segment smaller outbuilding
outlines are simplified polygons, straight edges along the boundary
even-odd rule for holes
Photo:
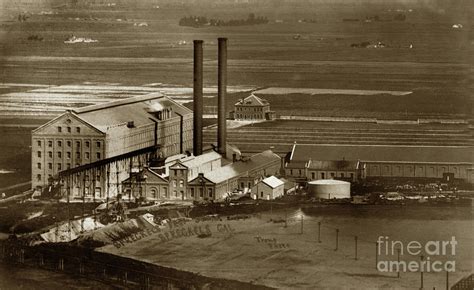
[[[251,191],[253,199],[259,199],[272,200],[279,197],[283,196],[284,192],[284,187],[285,183],[278,178],[274,176],[270,176],[262,180],[252,187]]]
[[[350,182],[343,181],[339,180],[326,179],[324,180],[317,180],[308,182],[308,192],[317,198],[326,199],[339,199],[350,198]]]

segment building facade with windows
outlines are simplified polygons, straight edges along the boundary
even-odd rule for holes
[[[245,98],[238,101],[235,105],[234,111],[231,113],[235,120],[241,121],[264,120],[271,120],[275,119],[275,112],[270,110],[270,105],[268,101],[257,96],[252,94]]]
[[[125,191],[131,193],[135,198],[141,196],[148,200],[173,201],[179,200],[198,201],[215,201],[224,199],[235,190],[244,190],[249,189],[262,180],[269,176],[275,175],[280,173],[281,163],[281,158],[276,154],[268,150],[223,166],[221,166],[221,160],[215,159],[215,152],[209,152],[194,158],[189,161],[176,160],[174,164],[170,165],[168,170],[161,174],[151,168],[147,168],[141,172],[140,177],[133,179],[133,177],[124,181]]]
[[[192,151],[193,122],[192,111],[168,98],[160,94],[150,94],[77,109],[69,110],[38,128],[32,131],[32,188],[45,188],[60,171],[76,167],[153,146],[158,146],[162,157]],[[91,185],[84,188],[71,188],[72,197],[77,197],[85,195],[103,199],[106,186],[112,187],[111,196],[120,193],[120,183],[130,175],[129,169],[112,167],[108,169],[102,167],[95,170],[93,174],[76,174],[73,178],[84,180]],[[106,175],[113,176],[112,180],[106,181]]]
[[[471,183],[473,179],[472,164],[472,148],[467,146],[446,147],[440,146],[418,146],[368,145],[328,145],[294,144],[292,150],[287,156],[285,163],[285,174],[296,181],[302,181],[324,179],[340,179],[351,181],[363,179],[394,178],[413,179],[431,181],[441,180],[447,182],[455,180]]]

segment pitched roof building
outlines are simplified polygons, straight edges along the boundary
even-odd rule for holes
[[[285,172],[294,171],[299,170],[301,177],[306,180],[340,178],[344,179],[351,176],[351,180],[358,178],[408,178],[441,179],[448,181],[455,179],[471,182],[474,178],[472,167],[473,158],[471,146],[411,146],[379,145],[327,145],[305,144],[294,144],[285,166]]]
[[[245,98],[238,101],[235,105],[235,110],[233,113],[235,120],[243,121],[256,120],[273,120],[275,117],[275,112],[270,110],[270,105],[268,101],[253,94]]]
[[[129,98],[107,103],[69,110],[38,128],[32,131],[32,188],[44,187],[61,171],[121,155],[146,148],[157,146],[162,156],[166,157],[175,154],[183,153],[192,149],[192,111],[170,99],[160,94],[151,94],[143,96]],[[72,188],[72,196],[79,196],[83,194],[97,198],[104,197],[106,172],[104,167],[91,176],[87,174],[78,178],[84,179],[93,184],[79,192],[77,187]],[[127,171],[122,169],[118,175],[116,167],[107,172],[120,181],[114,180],[113,184],[118,184],[129,175]],[[119,192],[116,187],[112,194]]]

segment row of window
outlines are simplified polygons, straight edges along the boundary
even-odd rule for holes
[[[37,174],[37,176],[36,177],[38,182],[42,181],[42,175],[41,174]],[[48,180],[50,178],[52,178],[52,176],[50,173],[48,176]]]
[[[383,168],[384,172],[389,172],[391,168],[388,166],[384,166]],[[435,167],[428,167],[429,171],[433,174],[435,173]],[[401,166],[398,166],[394,167],[397,172],[401,172],[402,169]],[[371,167],[373,171],[377,171],[379,170],[378,166],[375,165]],[[424,167],[417,167],[416,170],[421,172],[425,171]],[[447,171],[445,167],[440,167],[442,168],[438,168],[438,171],[443,172]],[[409,172],[412,172],[413,171],[413,167],[411,166],[409,166],[405,168],[407,168]],[[457,174],[457,167],[451,167],[455,174],[456,172]]]
[[[89,159],[90,158],[90,154],[89,152],[85,152],[84,155],[85,159]],[[81,154],[80,152],[76,152],[76,159],[80,159],[81,158]],[[52,151],[48,151],[48,156],[49,158],[53,158],[53,153]],[[37,151],[37,155],[39,159],[40,158],[42,157],[42,151]],[[66,152],[66,158],[70,159],[71,157],[71,152]],[[62,158],[62,152],[56,152],[58,158]],[[96,158],[99,159],[101,158],[101,153],[99,152],[96,153]]]
[[[326,177],[325,173],[321,171],[320,175],[320,179],[325,179]],[[331,177],[329,178],[334,178],[336,177],[336,173],[334,172],[330,172],[329,176]],[[311,179],[316,179],[316,172],[311,172]],[[300,168],[298,171],[298,176],[303,176],[303,172]],[[340,178],[344,178],[346,177],[345,173],[340,173]],[[350,178],[353,179],[354,177],[354,173],[350,173]],[[293,176],[293,169],[290,169],[290,175]]]
[[[96,177],[96,181],[100,181],[101,179],[101,177],[100,172],[97,172]],[[42,176],[41,174],[37,174],[37,181],[41,181]],[[84,181],[87,182],[89,181],[89,175],[85,175],[84,177]],[[57,164],[58,170],[61,170],[62,164],[60,163]],[[49,170],[50,169],[52,169],[52,163],[48,163]],[[78,182],[78,176],[75,176],[75,182]],[[71,165],[69,162],[67,165],[68,170],[69,169]],[[41,169],[41,165],[39,162],[37,167]],[[50,174],[48,174],[48,178],[50,178],[53,176]],[[78,165],[77,165],[75,166],[80,166]]]
[[[245,115],[247,114],[236,114],[236,118],[239,119],[263,119],[263,116],[259,114]]]
[[[62,163],[57,163],[57,169],[58,171],[62,170]],[[48,169],[52,170],[53,169],[53,165],[52,163],[48,163]],[[42,163],[37,163],[37,167],[38,169],[42,169]],[[69,163],[67,163],[66,168],[69,169],[71,168],[71,164]]]
[[[86,148],[90,148],[90,141],[85,141],[84,143]],[[57,141],[57,146],[60,147],[64,146],[63,145],[63,142],[60,140]],[[71,147],[72,145],[72,141],[68,141],[70,140],[66,141],[66,145],[67,147]],[[48,147],[53,147],[53,142],[54,141],[50,140],[48,142]],[[40,147],[42,146],[42,142],[41,140],[37,140],[37,146]],[[99,148],[101,148],[101,142],[99,141],[96,142],[96,147]],[[76,146],[77,148],[81,146],[81,141],[76,141]]]
[[[323,172],[321,173],[320,174],[320,179],[325,179],[326,177],[325,173]],[[316,179],[316,174],[315,172],[311,172],[311,177],[312,179]],[[335,178],[336,177],[336,173],[332,172],[331,171],[330,176],[331,178]],[[345,173],[340,173],[340,178],[344,178],[346,177]],[[354,173],[350,173],[350,178],[353,179],[354,177]]]
[[[184,192],[183,190],[177,191],[178,190],[173,190],[173,196],[176,198],[182,197],[184,196]],[[204,198],[204,189],[202,188],[198,188],[197,194],[198,194],[200,198]],[[207,188],[207,197],[212,198],[213,196],[213,189],[211,188]],[[151,189],[151,195],[155,198],[159,198],[158,193],[156,189]],[[190,196],[194,198],[196,194],[195,189],[196,188],[191,187],[189,191]],[[163,188],[164,196],[162,196],[166,198],[168,197],[168,193],[167,186]]]
[[[261,107],[236,107],[236,111],[247,111],[260,112],[264,109]]]
[[[63,129],[61,126],[58,126],[57,129],[58,133],[62,133]],[[67,134],[68,133],[72,133],[72,128],[68,126],[69,127],[66,127]],[[75,127],[76,134],[77,133],[81,133],[81,128],[79,127]]]

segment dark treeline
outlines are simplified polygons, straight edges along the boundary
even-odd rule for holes
[[[252,12],[247,19],[234,19],[226,21],[217,19],[208,19],[202,16],[194,16],[184,17],[180,19],[179,24],[181,26],[201,27],[202,26],[237,26],[252,25],[265,24],[270,21],[265,17],[260,16],[256,17]]]

